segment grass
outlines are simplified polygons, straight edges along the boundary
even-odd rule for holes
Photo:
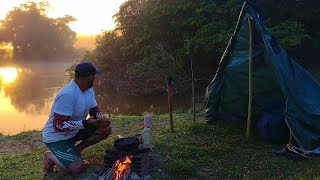
[[[245,128],[230,126],[222,122],[212,125],[207,125],[204,120],[202,112],[197,114],[197,123],[193,124],[193,113],[176,113],[174,116],[174,124],[175,132],[171,134],[168,119],[168,115],[153,115],[152,143],[156,146],[154,153],[154,160],[150,174],[152,179],[258,179],[318,179],[320,175],[319,169],[320,165],[319,159],[313,159],[294,161],[280,157],[275,156],[272,152],[273,149],[283,147],[283,145],[275,145],[264,141],[258,137],[254,136],[247,141],[245,137]],[[85,159],[89,160],[90,166],[86,172],[78,176],[72,175],[64,175],[58,172],[48,177],[43,176],[42,171],[42,155],[46,148],[44,147],[34,147],[27,151],[10,153],[4,153],[0,154],[0,179],[91,179],[97,176],[97,172],[103,165],[103,158],[105,150],[113,147],[113,141],[118,138],[118,135],[125,136],[131,136],[142,132],[143,126],[143,121],[142,116],[118,116],[113,118],[113,134],[107,139],[97,145],[91,147],[84,150],[83,155]],[[11,137],[1,137],[0,141],[5,138],[9,138],[18,142],[25,142],[34,138],[33,134],[37,132],[32,132],[31,134],[25,133]]]

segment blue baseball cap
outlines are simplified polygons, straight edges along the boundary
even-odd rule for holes
[[[101,74],[101,70],[98,69],[94,67],[92,63],[88,61],[84,61],[86,62],[83,62],[77,65],[74,71],[75,71],[76,75],[82,76],[84,77],[97,74]]]

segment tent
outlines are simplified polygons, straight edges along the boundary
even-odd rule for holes
[[[276,110],[283,104],[283,111],[278,112],[277,117],[279,121],[277,125],[281,126],[281,124],[286,126],[299,147],[308,150],[316,149],[320,144],[320,85],[312,76],[296,62],[286,54],[285,50],[280,46],[276,39],[268,30],[265,25],[254,4],[246,2],[244,2],[235,30],[221,59],[219,66],[213,79],[207,88],[206,96],[205,119],[210,123],[219,120],[224,120],[231,123],[240,123],[245,124],[248,114],[249,84],[248,68],[249,66],[249,52],[251,52],[252,61],[251,65],[252,69],[252,120],[253,128],[257,126],[268,108]],[[277,131],[272,132],[275,138],[279,135],[275,133],[281,133],[280,126]],[[248,25],[250,20],[251,26],[251,30]],[[249,44],[250,36],[252,40]]]

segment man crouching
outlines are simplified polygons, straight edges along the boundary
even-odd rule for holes
[[[110,118],[101,118],[109,115],[103,115],[98,108],[93,88],[93,84],[95,79],[95,75],[101,73],[101,71],[93,66],[91,62],[84,62],[77,65],[75,69],[75,78],[68,84],[61,89],[57,94],[54,101],[49,118],[45,125],[43,132],[43,140],[46,145],[50,149],[44,153],[44,170],[45,174],[52,172],[55,164],[62,172],[67,173],[77,174],[84,171],[86,167],[85,163],[81,156],[80,152],[87,147],[97,143],[106,138],[111,134]],[[89,113],[90,118],[86,119]],[[81,141],[80,143],[76,144],[77,141]]]

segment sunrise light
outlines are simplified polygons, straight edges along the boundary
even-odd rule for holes
[[[18,71],[22,71],[20,69],[9,67],[5,67],[7,68],[0,68],[0,79],[1,79],[3,83],[10,83],[15,81],[18,75]]]
[[[12,43],[4,43],[6,44],[2,44],[0,45],[0,49],[5,49],[12,50],[13,48]]]
[[[70,23],[70,28],[74,31],[80,34],[101,34],[101,31],[109,30],[114,29],[115,26],[114,19],[111,17],[118,12],[120,5],[126,1],[126,0],[71,0],[46,0],[50,4],[50,8],[48,12],[48,16],[53,18],[62,17],[66,15],[70,15],[76,18],[77,21]],[[26,0],[1,0],[0,5],[1,3],[0,14],[0,19],[5,19],[7,12],[13,9],[14,6],[18,6],[22,3],[28,2]],[[30,0],[33,2],[40,2],[45,0]]]

